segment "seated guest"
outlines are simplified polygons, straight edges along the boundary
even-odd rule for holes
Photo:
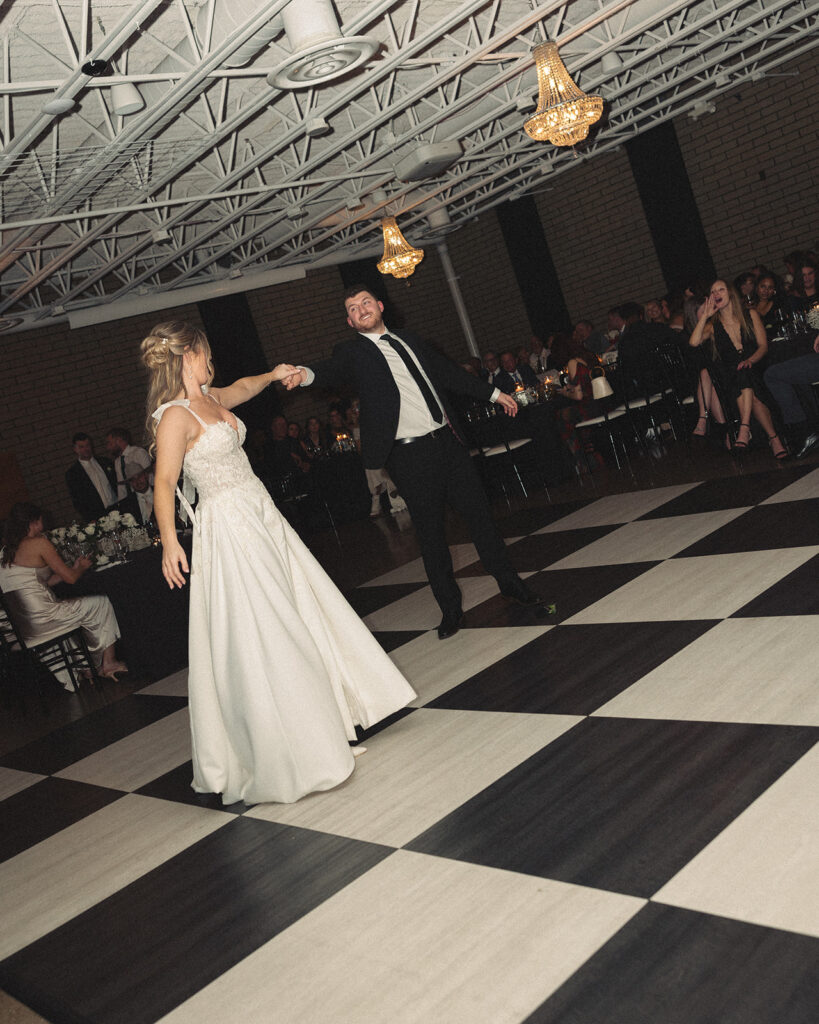
[[[510,394],[514,392],[517,386],[527,387],[536,387],[538,382],[535,373],[527,363],[518,363],[515,355],[512,351],[508,350],[501,353],[499,359],[503,373],[496,378],[494,383],[500,390]]]
[[[136,462],[125,462],[125,477],[130,489],[129,494],[116,505],[117,509],[123,514],[128,513],[132,514],[138,523],[143,526],[153,521],[153,488],[151,487],[148,469]]]
[[[580,320],[574,325],[572,336],[575,343],[588,352],[598,356],[604,352],[610,347],[609,340],[604,334],[595,330],[591,320]]]
[[[23,641],[28,646],[39,644],[79,627],[83,629],[90,652],[101,675],[114,679],[127,670],[126,665],[116,659],[114,644],[121,634],[110,600],[104,596],[89,596],[58,600],[50,587],[61,580],[72,585],[92,565],[88,557],[80,557],[69,567],[43,533],[43,511],[31,503],[17,503],[12,508],[4,527],[3,548],[0,557],[0,585]],[[59,678],[67,689],[73,689],[70,678]]]
[[[536,334],[531,336],[529,350],[529,364],[532,370],[537,374],[542,374],[552,367],[550,361],[551,354],[550,347],[554,336],[550,334],[544,344]]]
[[[95,459],[93,444],[89,435],[83,432],[77,432],[71,441],[77,459],[66,472],[65,478],[73,506],[83,521],[89,521],[97,518],[116,502],[116,477],[110,462]]]
[[[781,317],[785,302],[785,298],[775,276],[770,273],[764,273],[756,280],[757,300],[755,308],[761,319],[769,341],[775,337],[780,327]]]
[[[621,334],[625,326],[625,322],[622,316],[619,305],[609,310],[607,314],[607,330],[606,334],[607,342],[607,351],[615,350],[618,346]]]
[[[679,331],[684,331],[683,296],[673,293],[668,293],[661,301],[661,305],[663,316],[663,320],[672,330]]]
[[[303,457],[303,453],[299,442],[290,437],[288,433],[288,423],[284,415],[276,415],[271,422],[270,437],[266,439],[264,457],[264,468],[265,476],[270,480],[280,480],[298,471],[305,472],[309,471],[309,465]]]
[[[483,379],[496,388],[501,386],[497,383],[497,378],[504,374],[500,366],[496,351],[489,350],[484,353],[483,360]]]
[[[762,399],[764,392],[761,379],[755,367],[764,357],[767,351],[767,340],[762,322],[756,310],[747,308],[736,290],[719,278],[714,282],[688,343],[693,347],[705,346],[704,352],[711,377],[718,381],[724,395],[735,402],[740,415],[740,424],[735,445],[738,449],[748,448],[751,437],[750,423],[752,415],[764,429],[773,455],[778,459],[786,457],[787,452],[774,428],[769,408]]]
[[[757,278],[752,272],[746,271],[736,277],[733,283],[735,289],[738,293],[743,304],[748,308],[755,307],[757,300]]]
[[[663,314],[661,300],[657,299],[650,299],[645,303],[644,310],[644,321],[647,323],[658,323],[663,324],[666,322]]]
[[[557,366],[563,366],[569,378],[568,384],[559,389],[558,397],[552,400],[557,411],[559,432],[562,440],[576,461],[581,453],[581,444],[573,424],[596,415],[596,403],[593,396],[591,378],[591,368],[599,363],[596,354],[589,352],[575,336],[569,337],[562,333],[555,336],[552,346],[552,356]],[[598,453],[595,458],[601,461]]]
[[[117,481],[117,501],[125,498],[128,493],[128,485],[124,473],[126,463],[136,463],[149,470],[153,462],[145,449],[133,445],[130,432],[123,428],[115,428],[109,430],[105,440],[106,451],[115,469]]]
[[[791,449],[796,452],[796,458],[802,458],[819,444],[819,406],[812,384],[819,380],[819,334],[814,339],[811,347],[803,353],[769,367],[764,374],[764,382],[774,397],[781,411]],[[800,341],[806,337],[802,334]]]
[[[790,303],[793,312],[804,312],[819,299],[816,283],[816,263],[808,256],[803,254],[798,263],[791,294]]]
[[[305,458],[310,462],[328,453],[329,447],[327,433],[316,416],[311,416],[306,421],[304,434],[299,441]]]
[[[347,425],[341,403],[334,403],[329,406],[328,413],[328,429],[331,436],[331,442],[339,435],[347,433]]]

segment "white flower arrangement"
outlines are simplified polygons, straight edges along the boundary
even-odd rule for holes
[[[125,513],[122,517],[121,521],[123,526],[126,528],[133,528],[138,526],[136,519],[131,513]]]
[[[96,565],[101,566],[110,563],[110,557],[104,554],[99,554],[96,559]]]

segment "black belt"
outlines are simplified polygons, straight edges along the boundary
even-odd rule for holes
[[[429,433],[423,435],[397,438],[395,440],[395,444],[407,444],[431,438],[438,438],[444,436],[449,433],[451,433],[451,429],[447,423]]]

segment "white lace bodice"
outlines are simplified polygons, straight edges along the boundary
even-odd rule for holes
[[[253,471],[242,447],[246,434],[245,424],[236,416],[238,432],[226,421],[210,424],[206,423],[190,409],[188,400],[178,400],[161,406],[154,414],[158,419],[170,405],[180,405],[187,408],[203,427],[203,431],[194,445],[184,456],[183,469],[185,478],[198,492],[200,503],[239,488],[249,486],[257,487],[261,485]]]

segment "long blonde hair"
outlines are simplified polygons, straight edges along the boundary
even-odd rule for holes
[[[755,340],[755,334],[752,321],[749,312],[743,303],[736,288],[730,283],[724,279],[716,279],[711,287],[719,281],[726,285],[730,306],[733,314],[740,326],[740,336],[742,343],[746,340]],[[716,310],[708,320],[712,327],[712,335],[710,341],[711,359],[715,360],[719,359],[713,328],[715,322],[718,318],[722,323],[721,310]]]
[[[172,400],[184,389],[183,376],[183,357],[186,352],[205,352],[211,380],[213,376],[210,347],[205,333],[187,322],[171,321],[156,325],[140,345],[141,361],[150,372],[147,402],[146,434],[153,438],[149,450],[154,451],[157,425],[152,413],[161,405]]]

